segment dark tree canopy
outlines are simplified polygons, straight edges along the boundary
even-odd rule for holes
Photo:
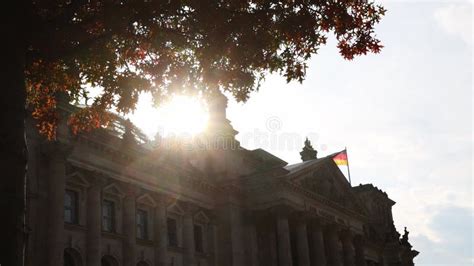
[[[135,108],[140,92],[151,92],[157,104],[168,96],[179,93],[207,95],[218,89],[230,92],[238,101],[245,101],[253,90],[257,89],[265,74],[276,72],[285,76],[287,81],[302,81],[305,76],[308,60],[326,41],[328,33],[334,33],[341,55],[347,59],[369,52],[379,52],[382,46],[374,33],[374,27],[386,11],[369,0],[236,0],[227,1],[205,0],[111,0],[105,1],[83,0],[52,1],[36,0],[33,5],[33,35],[29,44],[26,62],[26,72],[28,100],[41,132],[53,139],[57,120],[56,107],[58,93],[67,93],[72,101],[87,96],[87,88],[96,87],[102,88],[102,94],[90,100],[90,105],[72,116],[69,121],[74,131],[88,130],[106,123],[109,118],[106,111],[112,109],[126,114]]]

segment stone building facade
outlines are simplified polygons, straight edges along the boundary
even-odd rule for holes
[[[57,142],[46,142],[33,130],[28,131],[29,164],[28,175],[28,223],[30,230],[27,251],[27,265],[108,266],[217,266],[258,266],[332,266],[413,265],[413,258],[419,253],[412,249],[406,231],[402,239],[394,227],[391,208],[395,203],[383,192],[370,184],[351,187],[330,156],[317,159],[315,151],[302,155],[303,162],[291,165],[261,149],[247,151],[235,139],[236,134],[225,114],[227,100],[222,97],[211,103],[211,117],[204,145],[196,145],[191,149],[171,148],[143,141],[139,131],[130,124],[119,119],[106,128],[75,136],[71,135],[64,124],[59,126]],[[62,109],[67,113],[72,107],[66,106]],[[34,122],[28,121],[31,128]]]

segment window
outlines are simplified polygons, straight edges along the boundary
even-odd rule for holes
[[[77,224],[78,222],[77,208],[78,204],[77,205],[78,199],[78,193],[72,190],[67,190],[65,191],[64,204],[64,221],[67,223],[73,224]]]
[[[102,229],[105,231],[110,232],[114,232],[115,230],[115,205],[114,201],[104,200],[102,206]]]
[[[168,238],[168,242],[169,246],[177,247],[178,246],[177,237],[177,224],[176,219],[170,218],[168,218],[167,221]]]
[[[138,208],[136,217],[137,227],[137,237],[140,239],[148,239],[148,215],[147,211],[146,211],[139,209]]]
[[[203,252],[203,237],[202,226],[198,225],[194,225],[194,232],[195,250],[198,252]]]

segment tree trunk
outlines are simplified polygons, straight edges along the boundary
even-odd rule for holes
[[[27,32],[30,17],[26,15],[29,3],[25,0],[10,2],[8,8],[4,5],[2,15],[2,44],[3,48],[1,69],[0,124],[0,209],[2,216],[0,220],[0,265],[24,266],[25,256],[25,245],[26,183],[26,168],[27,156],[25,140],[25,102],[26,98],[24,73]]]

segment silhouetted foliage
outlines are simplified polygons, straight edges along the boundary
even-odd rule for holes
[[[108,122],[110,118],[105,110],[113,109],[123,114],[135,109],[140,92],[151,92],[157,104],[174,93],[182,93],[207,95],[218,89],[230,92],[238,101],[245,101],[253,90],[257,89],[265,74],[276,72],[285,76],[287,81],[303,81],[306,73],[308,59],[325,43],[329,32],[333,32],[338,42],[338,47],[342,56],[347,59],[369,52],[379,52],[382,46],[374,33],[374,25],[378,23],[385,10],[368,0],[248,0],[221,1],[207,0],[127,1],[123,0],[99,1],[50,1],[36,0],[33,5],[33,35],[29,44],[26,62],[26,71],[28,102],[34,109],[33,115],[38,120],[39,131],[50,138],[55,138],[57,94],[65,91],[72,101],[87,97],[88,87],[102,88],[100,95],[92,100],[88,106],[72,116],[69,121],[74,132],[96,128]]]
[[[41,133],[50,139],[54,139],[59,116],[57,112],[58,100],[67,97],[70,102],[91,98],[88,105],[72,115],[68,120],[73,132],[86,131],[106,124],[113,118],[109,110],[125,113],[132,111],[136,106],[140,93],[151,92],[157,104],[173,94],[183,93],[207,96],[218,90],[228,91],[239,101],[246,101],[250,92],[257,89],[265,74],[276,72],[285,76],[288,82],[294,80],[301,82],[305,77],[308,59],[326,42],[327,35],[331,32],[335,35],[341,55],[347,59],[369,52],[379,52],[382,46],[375,37],[374,28],[386,10],[369,0],[194,0],[54,0],[15,0],[4,6],[2,17],[2,33],[4,49],[2,69],[2,96],[0,100],[0,165],[3,178],[0,184],[0,206],[4,215],[0,222],[0,235],[9,241],[0,241],[0,264],[5,265],[23,265],[27,232],[26,219],[26,178],[27,152],[25,138],[26,99]],[[88,95],[89,88],[99,88],[102,92],[97,96]]]

